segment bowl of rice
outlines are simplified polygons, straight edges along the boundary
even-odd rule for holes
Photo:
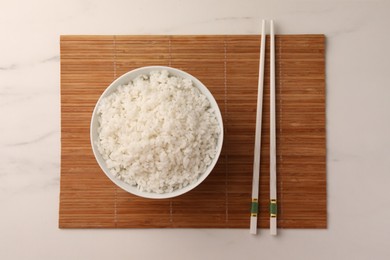
[[[97,102],[92,115],[90,130],[90,136],[93,153],[100,167],[110,180],[124,190],[135,195],[147,198],[160,199],[176,197],[192,190],[205,180],[216,164],[221,152],[223,140],[223,125],[221,113],[217,103],[211,93],[203,83],[193,76],[181,70],[163,66],[148,66],[129,71],[112,82],[103,93]]]

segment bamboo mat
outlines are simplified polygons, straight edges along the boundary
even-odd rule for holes
[[[249,228],[258,71],[260,37],[256,35],[211,35],[207,36],[61,36],[61,178],[59,228]],[[168,200],[153,200],[136,197],[116,187],[101,171],[93,156],[89,139],[89,127],[92,111],[97,100],[106,87],[117,77],[130,70],[146,65],[165,65],[181,69],[199,78],[214,95],[221,109],[225,130],[224,146],[218,164],[205,182],[187,194]],[[326,155],[325,100],[325,37],[321,35],[276,35],[277,149],[278,203],[278,227],[283,228],[327,228]],[[259,227],[269,228],[269,63],[269,42],[267,38],[263,118],[260,190]]]

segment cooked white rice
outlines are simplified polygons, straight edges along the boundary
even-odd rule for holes
[[[215,111],[211,106],[206,96],[195,87],[190,79],[182,78],[171,75],[166,71],[157,71],[137,77],[126,85],[119,86],[115,92],[102,99],[98,108],[99,120],[97,147],[112,174],[125,182],[138,187],[141,191],[159,193],[165,193],[180,189],[196,181],[205,171],[216,155],[217,141],[220,131]]]

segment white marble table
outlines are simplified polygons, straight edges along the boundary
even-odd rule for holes
[[[309,1],[192,0],[102,1],[51,1],[47,0],[25,1],[1,0],[0,5],[0,194],[0,259],[245,259],[309,259],[389,259],[390,252],[390,72],[389,1],[327,1],[323,0]],[[249,230],[182,229],[124,230],[58,230],[58,215],[60,151],[59,38],[60,34],[259,34],[261,18],[275,18],[278,34],[324,33],[327,37],[327,92],[328,198],[329,228],[325,230],[280,230],[278,237],[271,237],[268,230],[261,230],[258,236],[249,236]]]

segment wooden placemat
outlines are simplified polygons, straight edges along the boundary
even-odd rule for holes
[[[61,36],[61,178],[59,224],[61,228],[249,228],[255,123],[260,37],[256,35],[210,35],[206,36]],[[117,77],[130,70],[146,65],[165,65],[184,70],[197,77],[208,87],[215,97],[222,112],[225,130],[225,138],[222,154],[216,167],[205,182],[187,194],[168,200],[153,200],[136,197],[116,187],[103,173],[94,159],[89,138],[89,127],[92,111],[97,100],[107,86]],[[325,37],[321,35],[276,35],[277,151],[278,203],[278,228],[327,228],[325,94]],[[260,209],[259,226],[263,228],[269,227],[269,58],[269,42],[267,38],[263,117],[260,190]]]

